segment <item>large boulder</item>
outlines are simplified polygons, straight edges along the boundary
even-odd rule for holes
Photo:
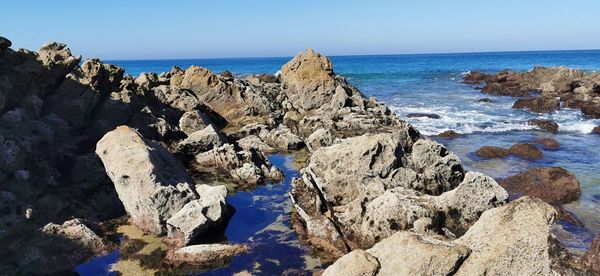
[[[546,167],[544,168],[533,168],[502,180],[499,184],[503,187],[514,197],[523,196],[523,195],[540,198],[544,201],[555,205],[568,203],[578,199],[580,195],[580,185],[575,175],[560,167]]]
[[[452,275],[461,264],[470,255],[470,249],[464,246],[454,244],[444,241],[437,240],[409,232],[403,231],[395,234],[377,243],[372,248],[365,251],[359,249],[355,250],[339,259],[332,265],[326,269],[323,275]]]
[[[340,140],[330,146],[317,149],[311,156],[309,165],[302,171],[302,179],[293,181],[291,194],[294,204],[305,224],[308,240],[325,251],[334,255],[344,251],[344,244],[351,248],[367,248],[400,230],[413,229],[425,232],[446,232],[450,235],[462,234],[476,220],[482,212],[505,203],[508,195],[494,180],[484,175],[473,173],[465,174],[457,158],[438,143],[423,139],[413,141],[399,132],[370,134]],[[338,236],[327,244],[323,241]]]
[[[202,129],[190,134],[189,136],[178,144],[177,150],[191,156],[217,148],[223,145],[227,142],[226,138],[219,132],[215,129],[213,125],[209,125]]]
[[[180,162],[175,158],[163,147],[151,141],[146,140],[136,131],[126,126],[121,126],[108,133],[97,143],[96,152],[102,161],[108,175],[113,182],[126,211],[131,217],[134,224],[144,230],[159,235],[166,233],[166,221],[189,202],[199,197],[193,186],[194,182]]]
[[[465,246],[472,250],[470,256],[462,263],[457,271],[456,275],[553,275],[550,253],[551,241],[550,229],[556,214],[554,208],[540,200],[524,197],[504,206],[489,210],[483,213],[478,221],[461,237],[452,243]]]
[[[327,103],[329,103],[336,89],[335,82],[335,77],[332,64],[329,59],[323,56],[311,49],[307,49],[306,51],[299,54],[281,68],[281,78],[286,87],[285,91],[293,105],[304,110],[316,109]]]

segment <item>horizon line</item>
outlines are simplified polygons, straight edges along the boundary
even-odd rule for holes
[[[397,53],[375,54],[358,54],[336,55],[324,55],[320,52],[315,50],[315,52],[327,57],[350,57],[373,56],[407,56],[430,55],[447,55],[470,54],[484,54],[505,53],[550,52],[575,52],[596,51],[600,51],[600,47],[596,49],[563,49],[541,50],[513,50],[491,51],[477,51],[455,52],[434,52],[412,53]],[[220,59],[258,59],[269,58],[273,59],[282,58],[292,58],[295,56],[241,56],[239,57],[206,57],[184,58],[159,58],[137,59],[103,59],[103,61],[111,62],[114,61],[163,61],[186,60],[197,60]]]

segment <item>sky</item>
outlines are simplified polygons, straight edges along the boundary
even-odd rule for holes
[[[343,1],[325,0],[253,0],[206,1],[196,0],[161,1],[113,0],[92,1],[70,0],[58,1],[37,0],[3,0],[0,9],[0,35],[13,41],[13,48],[37,49],[47,41],[57,41],[67,43],[74,54],[105,59],[173,59],[190,58],[291,56],[309,47],[327,55],[400,54],[546,50],[600,49],[600,1],[596,0],[476,0],[429,0],[411,1],[371,0],[367,1],[347,0]]]

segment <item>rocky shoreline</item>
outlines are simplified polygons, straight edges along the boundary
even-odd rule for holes
[[[181,265],[202,268],[224,265],[231,256],[252,250],[252,244],[207,243],[205,237],[221,233],[235,210],[227,204],[227,194],[284,178],[282,172],[265,158],[268,153],[296,151],[306,147],[310,153],[300,177],[293,180],[290,197],[296,210],[294,227],[320,258],[333,264],[322,272],[327,275],[462,274],[571,274],[598,273],[597,241],[585,257],[572,256],[555,238],[549,229],[558,213],[545,201],[527,196],[509,202],[509,193],[493,179],[480,173],[465,171],[458,157],[399,118],[376,98],[367,98],[335,71],[329,59],[309,49],[299,54],[282,67],[279,76],[257,75],[240,78],[227,72],[216,74],[197,65],[160,74],[144,73],[137,77],[126,75],[124,69],[92,58],[82,62],[62,43],[49,43],[35,52],[21,49],[14,51],[9,40],[0,37],[0,190],[3,215],[0,219],[0,256],[6,260],[0,264],[2,274],[53,274],[68,271],[76,265],[121,245],[101,223],[127,214],[132,225],[161,239],[157,257],[160,268],[175,269]],[[467,83],[486,82],[496,94],[517,94],[542,87],[542,96],[527,98],[527,108],[549,112],[553,95],[591,116],[597,115],[596,78],[570,71],[537,68],[531,74],[541,79],[534,81],[517,73],[500,73],[496,76],[472,73],[464,78]],[[566,85],[565,79],[577,76],[580,86]]]

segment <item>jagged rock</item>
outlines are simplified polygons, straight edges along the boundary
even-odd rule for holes
[[[81,247],[82,250],[89,250],[96,254],[106,253],[110,246],[93,231],[85,225],[84,221],[77,219],[73,219],[65,222],[61,225],[52,223],[46,225],[40,229],[41,233],[52,238],[60,238],[65,239]]]
[[[512,195],[516,197],[525,195],[539,198],[551,204],[564,204],[578,199],[580,195],[580,185],[575,175],[560,167],[549,167],[545,168],[537,168],[531,169],[507,178],[500,182],[500,185],[508,191]]]
[[[55,92],[51,96],[47,98],[45,108],[61,117],[77,127],[81,127],[89,118],[90,114],[100,102],[100,100],[108,95],[119,87],[119,83],[123,76],[124,69],[116,66],[105,64],[96,59],[89,59],[84,62],[81,67],[68,74],[66,80],[62,82]]]
[[[379,262],[375,257],[368,253],[360,249],[357,249],[345,255],[339,259],[325,270],[322,275],[325,276],[348,275],[358,275],[365,276],[376,275],[379,270],[380,266]]]
[[[262,131],[259,134],[263,141],[277,149],[285,151],[290,150],[294,150],[299,149],[304,146],[304,142],[299,136],[295,134],[287,127],[283,125],[281,125],[274,129],[268,132]]]
[[[126,211],[131,217],[134,224],[144,230],[162,236],[166,231],[166,221],[183,207],[187,203],[199,197],[193,186],[193,181],[187,173],[183,165],[161,146],[153,142],[145,140],[138,132],[126,126],[120,126],[105,135],[97,144],[96,152],[104,164],[107,173],[113,182]]]
[[[188,90],[177,87],[166,85],[161,85],[153,89],[154,95],[157,99],[159,101],[166,105],[181,111],[183,112],[194,111],[202,104],[193,93],[194,92]]]
[[[329,131],[325,129],[318,129],[312,133],[306,140],[306,144],[309,151],[313,152],[319,148],[331,145],[333,143],[333,139],[330,131]]]
[[[545,131],[556,133],[558,130],[558,124],[552,121],[548,120],[534,119],[532,119],[528,121],[529,126],[530,125],[534,125],[537,126],[541,129]]]
[[[274,148],[270,146],[259,138],[258,136],[254,135],[249,135],[245,137],[238,140],[237,141],[237,145],[238,143],[239,147],[247,151],[252,150],[250,149],[255,149],[265,154],[274,153],[278,151]]]
[[[224,244],[200,244],[198,245],[193,245],[185,247],[168,252],[164,260],[165,263],[170,265],[177,266],[184,264],[188,264],[201,267],[216,267],[224,265],[229,262],[231,257],[244,253],[250,250],[249,246],[241,244],[232,245]]]
[[[234,144],[225,144],[222,146],[196,155],[194,168],[198,171],[211,174],[214,173],[225,172],[236,182],[243,185],[255,185],[267,179],[278,180],[282,179],[283,173],[269,162],[261,152],[253,149],[249,150],[236,151]]]
[[[0,51],[4,51],[11,47],[12,46],[12,42],[6,38],[0,36]]]
[[[582,262],[587,271],[593,275],[600,274],[600,235],[598,235],[593,241],[591,246],[589,250],[582,258]]]
[[[444,147],[430,140],[421,139],[413,143],[405,140],[396,133],[369,134],[341,140],[330,146],[320,148],[312,154],[309,165],[302,171],[302,180],[293,180],[291,196],[301,217],[306,223],[307,239],[314,245],[316,240],[321,249],[332,254],[338,254],[346,249],[340,246],[340,239],[351,248],[366,248],[400,230],[406,230],[416,227],[423,229],[432,228],[432,233],[447,228],[456,233],[463,233],[474,222],[483,211],[501,205],[506,202],[508,195],[492,178],[469,172],[465,178],[463,169],[455,155],[448,153]],[[404,149],[404,145],[412,143],[409,154]],[[322,241],[328,239],[333,242],[327,245]],[[331,250],[332,246],[341,251]],[[340,238],[332,239],[337,234]]]
[[[556,213],[551,206],[538,199],[523,197],[504,206],[486,211],[481,216],[479,220],[461,237],[452,243],[459,245],[464,245],[472,250],[470,256],[458,268],[456,275],[480,275],[484,274],[499,275],[553,275],[549,253],[550,243],[550,228],[555,217]]]
[[[145,89],[150,89],[158,85],[160,81],[156,73],[142,73],[137,77],[134,82],[139,86]]]
[[[193,111],[188,111],[184,113],[179,120],[179,127],[181,131],[188,135],[190,135],[195,132],[201,130],[205,128],[211,124],[211,120],[207,115],[202,112],[198,110],[191,110]]]
[[[196,185],[196,190],[201,197],[200,199],[189,202],[180,210],[167,220],[168,237],[178,245],[181,246],[188,244],[200,235],[221,224],[224,220],[227,214],[227,206],[225,200],[227,193],[225,186]]]
[[[178,144],[177,150],[186,154],[190,156],[194,156],[202,152],[205,152],[213,149],[218,148],[228,142],[227,141],[226,138],[220,133],[211,125],[209,125],[201,130],[195,132],[191,134],[185,139]]]
[[[316,109],[330,102],[336,89],[335,82],[335,77],[332,64],[328,59],[315,52],[311,48],[297,55],[290,61],[281,68],[281,78],[286,87],[285,92],[288,96],[290,102],[296,107],[305,110]]]

